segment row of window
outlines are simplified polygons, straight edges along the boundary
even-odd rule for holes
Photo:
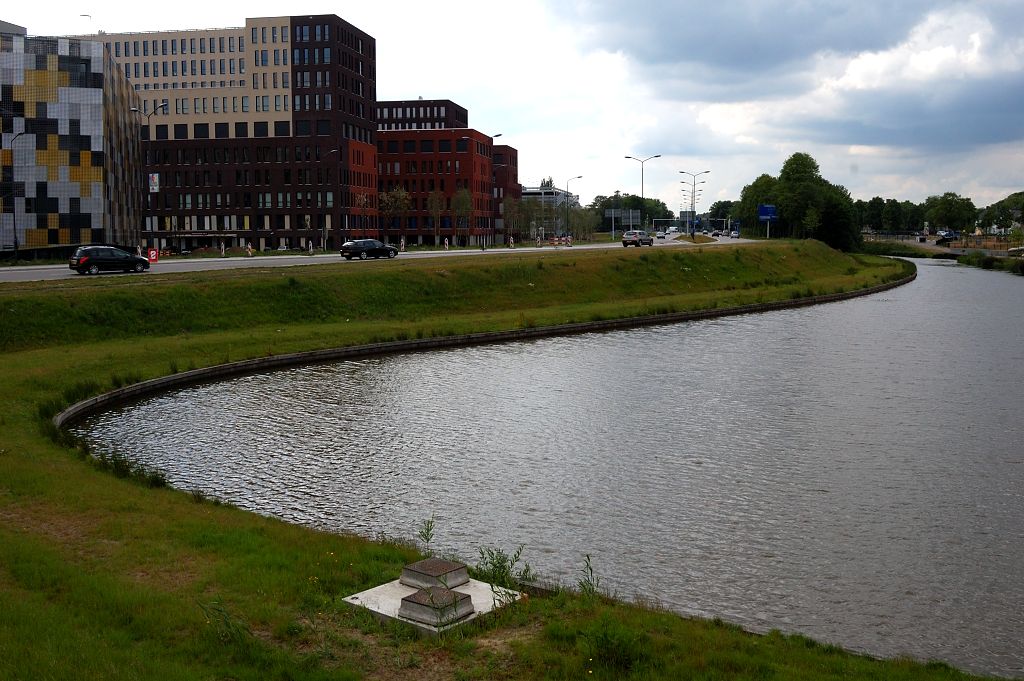
[[[312,27],[308,25],[299,25],[295,26],[295,35],[294,42],[310,42],[312,38],[315,42],[330,41],[330,26],[326,24],[321,25],[317,24]]]
[[[163,205],[150,205],[149,209],[177,209],[181,210],[200,209],[228,209],[237,207],[252,208],[265,208],[288,209],[293,207],[293,195],[295,208],[334,208],[334,192],[276,192],[276,202],[273,192],[234,192],[232,193],[164,193]]]
[[[135,91],[164,90],[170,89],[174,90],[181,89],[190,89],[225,87],[243,87],[246,81],[240,80],[236,81],[232,80],[227,81],[222,80],[218,81],[192,81],[192,82],[154,83],[134,84]]]
[[[112,50],[115,58],[126,57],[136,57],[196,54],[207,54],[244,52],[244,36],[237,36],[237,51],[235,36],[208,37],[171,39],[158,39],[109,42],[105,44],[107,50]]]
[[[252,90],[267,89],[278,89],[279,87],[286,89],[290,89],[290,72],[271,72],[269,81],[267,72],[252,74]]]
[[[242,74],[246,73],[245,59],[241,57],[237,59],[182,60],[143,62],[125,62],[123,66],[125,76],[130,79],[149,78],[207,75],[235,75],[237,66],[237,73]]]
[[[404,174],[401,169],[402,165],[400,161],[378,163],[378,167],[380,176],[392,176],[422,174],[426,175],[443,174],[460,174],[462,167],[460,160],[432,160],[428,159],[418,163],[414,161],[406,162]]]
[[[449,127],[443,122],[413,122],[409,123],[379,123],[378,130],[412,130],[445,129]]]
[[[288,49],[273,49],[273,66],[288,66]],[[254,50],[254,62],[257,67],[262,66],[269,66],[270,50]]]
[[[439,152],[451,152],[453,143],[454,142],[456,152],[468,152],[468,139],[460,139],[455,140],[445,139],[438,140],[426,139],[417,140],[401,140],[401,153],[417,153],[417,148],[420,153],[433,153],[435,149]],[[386,141],[378,141],[378,153],[399,153],[399,140],[388,140]]]
[[[297,65],[322,64],[331,64],[331,49],[327,47],[322,48],[315,48],[311,50],[308,48],[293,48],[293,63]]]
[[[405,118],[415,118],[419,119],[428,118],[446,118],[446,106],[420,106],[418,107],[381,107],[377,109],[378,118],[383,120],[390,118],[400,119]]]
[[[286,26],[281,26],[280,29],[276,26],[271,26],[268,34],[268,26],[252,27],[251,32],[251,43],[255,45],[260,43],[265,44],[277,44],[279,36],[282,43],[287,43],[289,32]]]

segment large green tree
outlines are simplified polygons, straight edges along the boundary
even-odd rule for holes
[[[738,211],[735,211],[733,217],[738,217],[746,234],[766,235],[766,224],[759,221],[758,216],[758,206],[762,204],[777,205],[779,179],[767,174],[762,174],[750,184],[744,187],[741,193]],[[777,223],[773,226],[778,227]]]
[[[865,216],[865,227],[872,231],[883,231],[883,216],[885,205],[885,200],[877,196],[871,199],[867,204],[867,208]]]
[[[458,190],[452,200],[452,208],[455,218],[455,228],[456,244],[463,244],[459,235],[459,229],[463,227],[466,231],[466,239],[464,245],[468,245],[470,234],[470,220],[473,209],[473,201],[471,193],[467,188],[463,187]]]
[[[440,235],[441,219],[447,207],[447,200],[444,194],[439,191],[435,190],[430,192],[427,198],[427,210],[431,217],[435,246],[439,243]]]
[[[953,192],[947,192],[940,196],[929,196],[924,205],[925,215],[929,223],[929,228],[935,230],[951,230],[962,231],[973,230],[977,217],[977,211],[973,202],[970,198],[960,196]]]
[[[784,164],[779,176],[777,205],[781,225],[785,232],[799,238],[807,238],[816,232],[822,208],[822,191],[826,183],[821,176],[818,164],[809,154],[799,152],[793,154]]]
[[[411,201],[408,193],[401,187],[396,187],[391,190],[381,193],[378,198],[379,209],[382,215],[385,219],[384,225],[385,233],[389,231],[401,228],[401,216],[408,212]],[[398,225],[394,224],[398,218]]]

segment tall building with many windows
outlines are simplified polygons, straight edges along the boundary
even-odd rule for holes
[[[22,27],[0,23],[0,227],[0,252],[40,255],[50,252],[62,255],[74,244],[94,242],[134,246],[138,241],[138,227],[141,222],[142,170],[138,143],[139,121],[132,111],[140,100],[99,42],[69,38],[28,36]]]
[[[147,245],[176,249],[253,246],[260,249],[339,247],[343,239],[376,232],[377,183],[375,99],[376,95],[376,42],[371,36],[334,15],[250,18],[239,28],[97,35],[142,100],[138,110],[145,168],[149,178],[142,237]]]

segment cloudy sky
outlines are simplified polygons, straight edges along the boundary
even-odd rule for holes
[[[862,0],[558,0],[521,0],[513,4],[472,0],[324,2],[312,0],[287,6],[289,13],[335,13],[377,38],[379,99],[451,99],[469,109],[471,126],[519,149],[520,181],[531,186],[549,175],[559,187],[578,175],[569,188],[587,204],[597,194],[640,193],[640,164],[623,157],[662,155],[644,165],[644,192],[678,211],[682,202],[682,171],[708,171],[699,209],[718,199],[738,199],[741,189],[762,173],[777,175],[784,160],[797,151],[813,155],[827,180],[846,186],[855,198],[885,197],[918,202],[949,190],[971,198],[980,208],[1024,187],[1024,1]],[[204,3],[187,0],[165,3],[91,3],[61,1],[7,4],[0,17],[36,35],[243,26],[246,17],[282,16],[280,2]]]

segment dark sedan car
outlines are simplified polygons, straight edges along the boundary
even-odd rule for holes
[[[369,257],[378,258],[383,257],[392,258],[398,255],[399,250],[395,247],[381,242],[375,239],[361,239],[347,242],[342,245],[340,253],[345,259],[350,260],[354,257],[365,260]]]
[[[70,269],[82,274],[97,274],[102,271],[142,272],[150,268],[150,263],[146,258],[132,254],[118,248],[107,246],[84,246],[77,249],[69,262]]]

